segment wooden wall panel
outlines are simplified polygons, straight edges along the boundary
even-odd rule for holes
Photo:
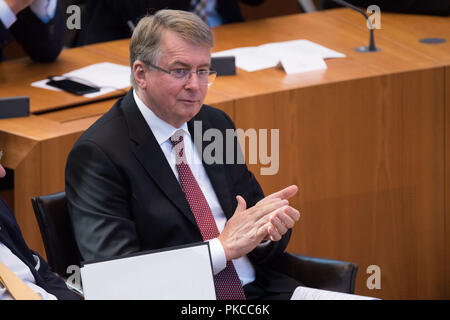
[[[445,188],[445,200],[446,198],[445,207],[445,226],[446,230],[445,235],[445,249],[446,255],[444,279],[444,285],[447,289],[445,298],[450,299],[450,230],[450,66],[445,67],[445,137],[445,179],[446,183]]]
[[[301,222],[295,227],[289,248],[293,252],[357,262],[360,268],[357,284],[357,293],[391,299],[442,298],[446,289],[442,281],[445,258],[444,235],[444,159],[443,96],[443,68],[427,70],[293,90],[236,101],[235,116],[237,128],[280,128],[280,170],[276,176],[260,176],[259,166],[251,166],[266,192],[270,193],[292,183],[299,184],[300,192],[292,202],[302,211]],[[374,264],[381,268],[381,290],[369,291],[366,287],[367,267]]]

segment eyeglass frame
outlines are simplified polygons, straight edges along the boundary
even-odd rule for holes
[[[155,69],[166,73],[170,75],[175,79],[180,80],[185,79],[185,83],[186,82],[191,78],[193,73],[195,73],[200,80],[200,77],[198,73],[198,72],[202,70],[193,71],[189,71],[187,74],[180,78],[178,78],[174,75],[174,71],[179,70],[188,70],[184,68],[177,68],[173,70],[167,70],[149,62],[145,62],[147,65]],[[212,85],[217,75],[217,71],[213,70],[214,69],[209,68],[208,75],[208,82],[206,83],[202,83],[208,85],[208,87]],[[214,77],[212,81],[209,81],[209,77],[214,74]],[[189,77],[185,77],[189,75]]]

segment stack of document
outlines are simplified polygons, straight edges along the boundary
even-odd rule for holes
[[[131,67],[107,62],[90,65],[61,75],[61,78],[66,78],[100,88],[100,91],[84,95],[85,97],[92,98],[98,96],[117,90],[125,89],[131,85],[130,82]],[[32,86],[57,91],[61,91],[60,89],[47,85],[48,79],[37,81],[31,84]],[[54,77],[55,80],[59,80],[58,77]]]
[[[300,286],[299,285],[294,292],[290,300],[380,300],[380,299],[373,297],[337,292],[326,290],[312,288]]]
[[[332,58],[345,58],[345,54],[335,51],[315,43],[308,40],[295,40],[289,41],[269,43],[255,47],[245,47],[232,49],[214,53],[212,57],[229,56],[235,56],[236,62],[236,66],[246,71],[250,72],[264,69],[274,67],[281,64],[287,74],[327,69],[327,66],[323,59]]]

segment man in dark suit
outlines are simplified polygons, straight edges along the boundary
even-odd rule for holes
[[[51,271],[47,263],[35,252],[29,249],[24,240],[19,227],[13,214],[4,201],[0,197],[0,261],[19,276],[31,289],[39,294],[44,299],[79,299],[77,295],[68,289],[63,280]],[[0,299],[12,299],[11,294],[3,286],[0,280]],[[5,177],[5,171],[0,163],[0,178]]]
[[[61,9],[56,0],[46,1],[48,0],[0,0],[0,13],[5,12],[5,19],[0,14],[0,62],[2,59],[2,48],[11,42],[15,40],[21,45],[26,53],[36,62],[52,62],[57,58],[63,48],[64,40],[64,32],[65,28],[64,19]],[[32,7],[42,9],[39,16],[32,9],[31,4],[45,1],[42,5]]]
[[[205,152],[207,144],[202,138],[203,132],[214,132],[225,137],[229,130],[234,130],[233,122],[224,112],[202,104],[215,74],[210,68],[210,52],[213,42],[211,30],[199,17],[187,11],[163,10],[153,16],[142,18],[134,32],[130,44],[133,89],[81,136],[68,156],[66,170],[66,190],[69,210],[79,248],[84,261],[123,255],[140,251],[164,248],[209,240],[218,298],[232,299],[243,297],[242,284],[247,298],[288,298],[299,284],[294,280],[269,268],[268,264],[284,252],[289,240],[291,229],[300,216],[299,212],[288,204],[288,199],[297,192],[297,186],[290,186],[265,198],[255,178],[245,165],[236,161],[239,148],[236,136],[225,151],[217,149],[214,154]],[[218,287],[227,286],[229,282],[218,284],[222,275],[230,272],[238,295],[222,295]],[[217,157],[211,162],[208,155]]]
[[[78,45],[83,45],[106,41],[128,38],[131,36],[133,26],[136,25],[140,18],[148,14],[152,14],[161,9],[174,9],[192,11],[191,0],[135,0],[131,1],[121,0],[88,0],[82,17],[82,26],[78,40]],[[210,10],[210,15],[207,20],[210,26],[221,24],[243,21],[243,17],[239,7],[239,1],[249,5],[257,5],[262,3],[266,0],[207,0],[207,2],[215,2],[211,5],[207,5]]]

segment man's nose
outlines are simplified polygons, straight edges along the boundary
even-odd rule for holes
[[[198,74],[195,72],[190,72],[186,81],[185,86],[187,88],[194,89],[198,89],[200,86]]]

